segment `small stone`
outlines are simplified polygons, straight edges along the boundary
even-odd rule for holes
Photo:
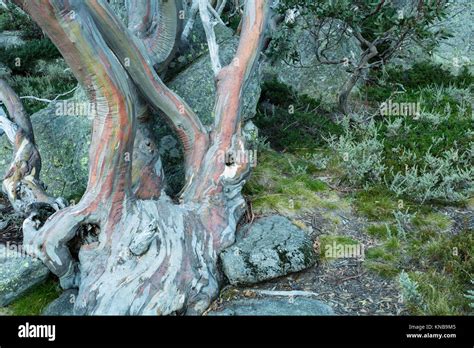
[[[6,306],[23,295],[27,291],[33,287],[41,283],[48,277],[49,271],[47,267],[39,260],[23,254],[16,250],[12,250],[4,246],[0,246],[0,306]]]

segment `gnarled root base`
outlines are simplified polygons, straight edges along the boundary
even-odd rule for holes
[[[218,293],[216,258],[212,240],[204,230],[201,223],[191,210],[173,205],[170,201],[164,199],[157,201],[138,201],[131,211],[126,212],[121,224],[116,225],[112,234],[101,234],[99,242],[82,247],[79,256],[81,267],[81,283],[75,309],[76,314],[141,314],[162,315],[181,313],[185,308],[187,314],[202,313]]]
[[[25,235],[25,241],[30,245],[35,245],[35,252],[61,280],[63,287],[79,287],[79,292],[75,304],[75,313],[82,315],[118,315],[122,314],[138,315],[201,314],[207,309],[213,299],[218,295],[217,244],[213,239],[212,234],[205,230],[200,218],[196,213],[200,209],[191,205],[177,205],[164,197],[157,201],[135,201],[128,210],[124,209],[120,222],[114,225],[102,226],[98,241],[82,246],[79,253],[79,268],[67,248],[67,242],[73,238],[80,224],[87,223],[90,219],[79,212],[78,207],[72,207],[54,215],[41,230]]]

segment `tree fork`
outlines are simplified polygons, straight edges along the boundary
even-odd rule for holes
[[[93,123],[93,137],[90,151],[89,178],[86,192],[78,204],[56,213],[37,232],[29,221],[25,221],[25,242],[30,245],[33,254],[39,256],[60,279],[63,287],[80,287],[73,311],[78,314],[202,314],[218,294],[221,275],[217,266],[217,257],[221,250],[233,243],[237,222],[243,211],[241,189],[249,169],[248,164],[227,167],[219,152],[245,147],[240,131],[241,92],[257,57],[265,23],[267,1],[247,1],[245,27],[236,57],[240,63],[222,74],[225,86],[219,84],[215,110],[221,110],[211,139],[197,117],[185,103],[165,86],[153,70],[144,48],[114,16],[103,1],[62,1],[56,0],[29,2],[17,0],[55,43],[80,82],[84,85],[91,101],[97,104],[98,112]],[[145,197],[141,194],[149,187],[148,181],[156,183],[157,178],[148,177],[146,172],[134,171],[133,166],[154,168],[156,175],[160,172],[154,154],[141,157],[133,153],[134,141],[142,139],[146,148],[150,130],[146,107],[143,102],[162,111],[178,132],[185,148],[188,187],[196,173],[203,173],[203,182],[197,191],[203,199],[197,200],[191,191],[183,191],[186,198],[176,205],[163,191],[158,197]],[[93,224],[99,227],[97,240],[81,246],[77,262],[73,259],[68,244],[83,224]],[[141,176],[138,191],[132,180]],[[130,58],[130,64],[124,64],[125,58]],[[236,87],[229,82],[236,78]],[[243,40],[250,44],[247,49]]]

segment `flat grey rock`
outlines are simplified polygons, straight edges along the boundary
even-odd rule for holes
[[[59,297],[48,305],[43,311],[42,315],[49,316],[70,316],[74,315],[73,311],[74,307],[74,303],[77,296],[78,291],[75,289],[70,289],[64,291]]]
[[[285,217],[275,215],[262,218],[254,222],[250,227],[244,228],[244,236],[233,245],[222,252],[220,256],[224,272],[231,284],[251,284],[297,272],[314,265],[316,261],[316,256],[310,239],[305,232],[293,224]]]
[[[310,316],[335,315],[333,309],[328,305],[318,300],[301,297],[297,297],[293,298],[274,298],[252,299],[241,299],[228,302],[224,304],[223,309],[211,311],[207,314],[210,316]]]
[[[7,305],[19,298],[27,291],[33,287],[41,283],[48,277],[49,271],[47,267],[39,260],[26,255],[1,245],[0,248],[0,307]]]

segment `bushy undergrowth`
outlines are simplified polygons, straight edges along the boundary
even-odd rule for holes
[[[10,47],[0,47],[0,61],[4,64],[11,70],[13,74],[22,75],[30,75],[34,73],[36,66],[36,61],[41,60],[49,60],[61,57],[60,56],[59,52],[52,42],[48,39],[34,39],[18,46]]]
[[[19,96],[33,96],[50,100],[61,94],[69,91],[75,87],[77,83],[71,71],[67,67],[62,59],[58,59],[53,61],[48,62],[40,60],[36,61],[33,74],[25,76],[23,75],[14,75],[7,77],[7,81]],[[47,104],[33,99],[23,99],[22,101],[27,113],[32,114],[44,108]],[[67,98],[72,96],[70,95],[64,97]]]
[[[389,98],[392,103],[417,105],[418,111],[413,115],[377,115],[359,117],[360,121],[354,121],[357,117],[346,118],[340,122],[332,122],[328,110],[322,110],[321,103],[304,96],[299,96],[290,88],[276,81],[266,82],[255,122],[273,148],[306,156],[315,150],[328,147],[334,152],[344,173],[344,178],[353,186],[366,188],[372,185],[383,184],[398,197],[418,202],[433,202],[456,203],[466,201],[474,192],[474,120],[472,115],[474,99],[472,85],[474,78],[466,69],[456,76],[434,64],[425,62],[414,64],[409,70],[403,70],[399,67],[393,67],[386,70],[381,86],[367,88],[377,108]],[[401,93],[392,94],[397,85],[403,85]],[[315,158],[321,168],[325,167],[325,161]]]
[[[402,299],[407,305],[415,308],[419,307],[426,308],[423,298],[418,289],[419,284],[415,281],[413,281],[405,271],[402,271],[399,276],[399,283],[402,290]]]
[[[262,93],[259,106],[254,121],[259,129],[261,135],[266,137],[272,147],[277,150],[285,150],[295,152],[299,152],[310,151],[324,144],[324,138],[332,134],[342,134],[342,127],[330,119],[327,111],[322,108],[320,101],[312,99],[306,95],[301,96],[296,94],[291,88],[275,80],[264,82],[262,89]]]
[[[400,197],[405,197],[418,202],[432,201],[451,202],[459,202],[467,199],[474,193],[473,148],[472,125],[467,122],[455,122],[451,127],[446,123],[446,135],[436,136],[440,132],[431,125],[414,124],[412,128],[405,124],[410,121],[402,120],[403,125],[392,137],[385,137],[382,130],[383,126],[376,124],[373,120],[367,125],[345,126],[345,133],[338,137],[333,136],[328,139],[328,144],[339,156],[341,165],[344,169],[346,180],[354,185],[366,187],[383,181],[390,190]]]
[[[399,105],[416,104],[420,112],[413,115],[375,115],[368,124],[353,123],[344,129],[344,134],[337,138],[331,137],[329,143],[342,160],[349,182],[361,186],[379,182],[381,177],[388,188],[398,196],[419,202],[431,201],[446,202],[463,202],[474,194],[474,120],[472,114],[472,107],[474,99],[472,88],[432,85],[392,96],[391,103]],[[378,175],[366,175],[373,173]]]
[[[357,185],[378,183],[382,180],[382,176],[386,168],[383,162],[383,156],[384,144],[379,135],[380,129],[373,121],[366,125],[361,125],[358,127],[352,127],[346,118],[344,124],[344,134],[339,136],[331,135],[327,140],[329,147],[336,152],[341,160],[341,165],[345,171],[347,180],[352,184]]]
[[[21,31],[22,38],[26,40],[36,39],[40,39],[44,37],[42,30],[40,29],[34,21],[16,6],[10,3],[5,7],[0,7],[0,32],[5,31]]]
[[[371,71],[370,81],[365,88],[365,93],[369,101],[376,102],[383,102],[392,96],[397,91],[414,91],[431,86],[451,86],[459,88],[471,88],[474,82],[474,76],[470,74],[467,67],[463,67],[457,75],[452,74],[449,70],[445,69],[439,64],[435,64],[428,61],[414,63],[410,68],[405,69],[401,66],[394,65],[389,67],[384,70]]]

